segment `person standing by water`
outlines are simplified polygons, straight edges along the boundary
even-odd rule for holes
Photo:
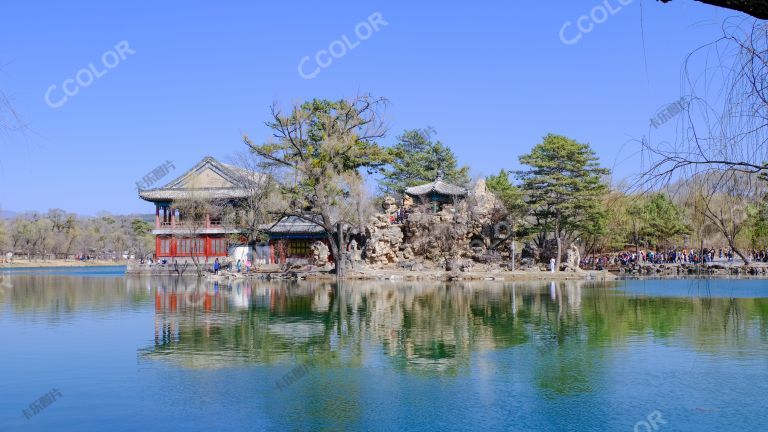
[[[219,272],[220,266],[219,259],[217,258],[216,258],[213,265],[214,274],[218,275],[218,270]]]
[[[551,258],[550,261],[549,268],[550,266],[550,272],[555,272],[556,261],[555,258]]]
[[[241,273],[242,267],[242,261],[239,259],[238,258],[236,265],[237,273]]]

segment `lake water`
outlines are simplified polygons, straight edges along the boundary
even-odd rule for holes
[[[692,280],[534,283],[488,282],[448,284],[442,283],[373,282],[336,284],[315,282],[286,283],[242,282],[230,286],[188,280],[124,277],[122,268],[0,271],[0,431],[78,431],[369,430],[714,431],[768,431],[768,281],[751,280]],[[40,399],[48,399],[34,410],[29,406]]]

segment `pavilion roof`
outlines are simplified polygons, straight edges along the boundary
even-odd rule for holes
[[[264,181],[264,175],[228,164],[223,163],[210,156],[206,157],[180,176],[159,188],[139,190],[139,197],[147,201],[153,202],[178,200],[192,197],[204,199],[236,199],[245,198],[253,194],[253,188]]]
[[[414,196],[421,196],[436,192],[438,194],[454,196],[467,196],[467,191],[465,188],[445,182],[440,179],[438,179],[433,182],[411,187],[405,189],[406,194]]]
[[[270,226],[266,231],[270,234],[280,234],[284,235],[291,234],[321,234],[325,233],[324,228],[312,220],[317,220],[317,216],[305,216],[289,215],[282,218],[277,222]]]

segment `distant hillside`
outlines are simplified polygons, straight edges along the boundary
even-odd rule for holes
[[[0,210],[0,219],[10,219],[16,216],[18,213],[12,211],[4,210]]]
[[[123,216],[133,218],[137,218],[154,224],[155,218],[155,214],[131,214],[129,215],[112,215],[115,216]],[[0,219],[12,219],[20,215],[24,213],[6,210],[0,210]],[[79,217],[88,218],[92,218],[95,216],[79,215]],[[39,214],[43,215],[46,213],[38,213]]]
[[[147,222],[151,222],[153,225],[155,222],[155,215],[153,214],[140,214],[138,215],[134,215],[135,217]]]

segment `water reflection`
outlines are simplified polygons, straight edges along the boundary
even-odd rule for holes
[[[143,304],[150,300],[149,292],[154,282],[151,278],[126,279],[118,275],[95,277],[91,275],[73,276],[64,276],[52,273],[35,273],[30,271],[22,272],[6,272],[0,284],[0,304],[6,305],[13,313],[33,319],[37,317],[54,320],[73,316],[79,312],[88,311],[99,311],[103,312],[120,308],[139,308]]]
[[[357,367],[373,361],[371,353],[380,352],[395,369],[411,372],[455,375],[470,367],[472,354],[529,344],[537,349],[545,385],[554,389],[579,387],[578,382],[586,382],[596,356],[601,355],[594,347],[619,346],[645,339],[674,338],[697,349],[714,352],[725,347],[746,347],[757,338],[766,341],[767,299],[738,299],[699,297],[647,297],[615,291],[616,283],[593,283],[577,281],[538,283],[486,283],[438,284],[377,282],[335,284],[322,282],[290,283],[236,282],[230,285],[177,280],[157,285],[155,293],[155,345],[142,351],[143,358],[167,360],[188,367],[216,368],[253,363],[293,363],[310,360]]]
[[[154,303],[154,336],[151,345],[140,349],[140,358],[148,361],[161,360],[192,368],[218,368],[251,364],[292,364],[310,360],[331,365],[357,367],[384,360],[397,370],[425,374],[456,375],[470,368],[473,355],[486,351],[497,351],[525,345],[535,348],[540,375],[550,388],[573,387],[573,382],[588,381],[587,376],[602,352],[593,348],[618,347],[645,341],[662,341],[720,355],[743,356],[768,340],[768,298],[727,298],[698,295],[689,287],[679,290],[688,296],[670,291],[668,297],[642,295],[634,284],[621,291],[623,282],[566,281],[537,283],[441,283],[373,282],[346,283],[342,286],[326,282],[285,282],[237,281],[228,285],[182,278],[64,277],[56,275],[18,274],[3,280],[7,283],[0,287],[0,310],[53,321],[64,320],[84,310],[105,312],[117,308],[141,308]],[[704,294],[721,288],[706,283]]]
[[[347,430],[410,429],[423,424],[439,430],[627,430],[649,413],[659,409],[670,416],[670,425],[691,425],[691,430],[728,430],[735,423],[743,430],[765,430],[763,394],[768,390],[768,289],[762,281],[671,281],[503,283],[499,282],[448,283],[367,282],[343,284],[240,281],[228,285],[175,278],[33,274],[11,274],[0,283],[0,323],[6,331],[5,346],[10,355],[1,357],[8,384],[0,387],[0,405],[10,406],[27,399],[19,393],[37,395],[41,384],[56,383],[82,405],[59,405],[46,413],[52,420],[40,430],[52,430],[72,418],[91,419],[95,426],[119,420],[130,430],[169,429]],[[311,370],[281,392],[274,384],[298,365],[311,364]],[[713,416],[698,408],[719,410]],[[90,430],[81,424],[67,430]]]
[[[561,310],[559,304],[575,315],[580,307],[581,288],[574,283],[558,286],[554,300],[546,300],[537,285],[438,284],[348,283],[340,287],[330,283],[283,283],[269,284],[240,281],[227,286],[193,281],[169,281],[158,285],[155,295],[155,346],[143,352],[146,357],[171,360],[190,367],[221,367],[252,362],[300,361],[307,358],[345,361],[360,364],[364,361],[365,346],[378,347],[398,369],[452,374],[469,365],[470,354],[474,351],[509,347],[527,342],[530,337],[525,320],[517,317],[521,305],[537,310],[544,311],[551,307]]]

